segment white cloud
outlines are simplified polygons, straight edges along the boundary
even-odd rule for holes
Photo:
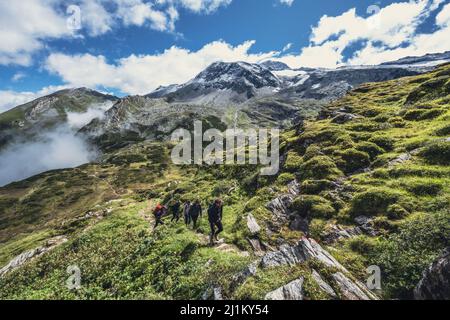
[[[22,72],[19,72],[15,73],[11,79],[12,82],[18,82],[26,77],[26,74]]]
[[[310,45],[302,49],[300,55],[288,55],[279,59],[295,67],[303,66],[316,67],[335,67],[346,64],[375,64],[400,58],[406,55],[421,55],[426,53],[450,50],[450,43],[447,39],[449,32],[450,10],[447,4],[438,14],[436,20],[436,28],[433,33],[425,34],[418,33],[419,26],[442,4],[443,0],[418,0],[414,1],[394,3],[383,8],[378,8],[373,15],[366,17],[358,16],[355,9],[351,9],[339,16],[332,17],[324,15],[316,26],[312,28]],[[343,52],[352,45],[357,43],[364,45],[360,50],[356,50],[351,58],[346,62]]]
[[[28,66],[32,64],[32,57],[35,52],[44,48],[46,41],[66,37],[82,37],[85,33],[92,37],[99,36],[111,31],[114,27],[122,25],[146,27],[163,32],[175,32],[175,22],[180,18],[177,8],[184,7],[198,14],[208,14],[216,11],[219,7],[228,5],[233,0],[75,0],[69,5],[78,5],[81,10],[81,30],[72,30],[68,25],[69,14],[64,11],[68,5],[67,1],[61,0],[35,0],[5,1],[1,0],[0,5],[0,65],[19,65]]]
[[[44,45],[44,41],[49,39],[62,37],[70,35],[70,31],[66,27],[66,20],[57,13],[49,4],[53,1],[37,0],[23,0],[19,1],[0,1],[0,64],[7,64],[31,65],[31,54],[35,51],[41,49]]]
[[[202,12],[207,13],[211,13],[216,11],[222,6],[228,6],[233,0],[158,0],[157,3],[169,3],[173,5],[180,5],[187,9],[197,13],[201,13]]]
[[[16,143],[1,151],[0,156],[0,186],[10,183],[14,181],[18,181],[39,173],[55,169],[74,167],[84,164],[94,159],[96,155],[89,147],[87,143],[75,134],[75,132],[66,126],[62,126],[56,129],[39,134],[35,137],[35,141],[24,143]]]
[[[294,0],[279,0],[280,3],[285,5],[290,6],[293,4]]]
[[[94,56],[89,54],[77,55],[68,55],[56,53],[49,56],[45,65],[47,70],[58,75],[70,86],[85,86],[95,88],[102,87],[119,89],[123,92],[130,94],[147,94],[160,85],[166,85],[186,82],[212,63],[218,61],[242,61],[255,62],[276,56],[279,52],[273,52],[254,54],[248,52],[255,41],[249,41],[234,47],[223,41],[216,41],[206,45],[198,51],[191,51],[173,46],[160,54],[152,55],[133,55],[119,60],[114,64],[109,64],[103,56]]]

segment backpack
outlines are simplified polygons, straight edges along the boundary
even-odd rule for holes
[[[158,204],[155,208],[153,212],[154,215],[157,216],[161,215],[162,214],[163,206],[160,204]]]

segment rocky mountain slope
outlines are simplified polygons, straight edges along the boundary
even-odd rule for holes
[[[242,62],[228,63],[220,62],[212,64],[193,79],[185,84],[162,87],[143,97],[124,97],[106,114],[104,119],[95,121],[81,130],[91,140],[102,148],[109,148],[149,139],[156,140],[167,139],[174,130],[180,127],[189,129],[194,119],[203,119],[210,124],[215,124],[218,128],[239,126],[244,127],[259,126],[287,128],[308,117],[314,117],[324,104],[341,97],[353,88],[363,83],[384,81],[419,74],[433,69],[433,62],[441,62],[449,59],[448,54],[438,54],[417,59],[422,62],[427,61],[430,66],[417,66],[413,59],[399,61],[391,65],[348,67],[337,69],[314,69],[308,68],[292,69],[284,63],[273,61],[266,61],[260,64],[253,64]]]
[[[0,114],[0,149],[8,144],[18,140],[28,140],[32,139],[34,135],[44,130],[48,130],[67,123],[67,114],[72,113],[81,114],[86,112],[93,107],[101,111],[102,109],[109,108],[117,99],[115,96],[107,95],[85,88],[79,88],[77,89],[68,89],[56,92],[50,95],[42,97],[30,102]]]
[[[99,161],[76,168],[52,171],[0,188],[0,266],[0,299],[241,299],[407,299],[428,294],[441,297],[448,291],[448,282],[442,281],[437,272],[445,273],[445,260],[450,238],[450,126],[450,64],[427,73],[380,82],[360,85],[338,99],[320,106],[316,111],[283,132],[281,139],[282,169],[276,177],[260,177],[258,168],[253,166],[174,166],[168,158],[173,145],[168,142],[152,141],[152,134],[165,131],[164,113],[176,105],[179,114],[206,119],[211,110],[191,109],[186,102],[174,104],[162,95],[157,98],[129,97],[120,100],[96,126],[92,123],[84,129],[95,138],[107,135],[110,130],[119,134],[140,130],[137,140],[126,134],[123,145],[113,136],[97,141],[104,144],[106,153]],[[169,222],[154,231],[151,209],[158,202],[169,203],[174,199],[186,200],[201,199],[204,206],[216,196],[225,200],[223,240],[213,247],[207,245],[208,223],[203,216],[197,229]],[[239,105],[240,111],[265,104],[268,108],[254,119],[276,119],[271,111],[275,99],[289,118],[290,102],[259,94]],[[381,269],[381,289],[371,291],[366,287],[367,267],[374,265]],[[67,266],[77,266],[81,272],[81,287],[78,291],[67,288]],[[208,120],[215,125],[226,125],[227,113],[219,114],[216,107],[216,118]],[[151,129],[150,116],[158,114],[157,126],[143,136],[140,125]],[[291,98],[300,108],[302,98]],[[257,78],[251,86],[261,83]]]

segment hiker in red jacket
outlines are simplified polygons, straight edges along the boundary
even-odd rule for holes
[[[167,208],[164,206],[160,204],[158,204],[155,208],[153,212],[156,221],[155,224],[154,228],[155,230],[158,225],[164,225],[164,223],[162,220],[162,218],[167,211]]]

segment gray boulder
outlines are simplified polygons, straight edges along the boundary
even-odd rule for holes
[[[303,300],[303,284],[304,280],[305,279],[301,278],[288,283],[288,284],[273,291],[268,293],[265,297],[265,300]]]

